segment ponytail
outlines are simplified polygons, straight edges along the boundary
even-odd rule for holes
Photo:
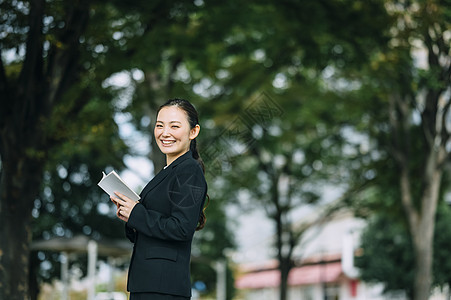
[[[199,154],[198,152],[196,139],[193,139],[190,144],[190,150],[192,154],[192,157],[198,162],[202,169],[204,174],[205,174],[205,166],[202,159],[201,159]]]
[[[205,211],[208,206],[210,202],[210,199],[208,193],[206,196],[207,201],[202,210],[200,214],[197,226],[195,230],[198,231],[204,228],[204,227],[206,223],[207,218],[205,212]]]
[[[192,154],[192,157],[198,162],[201,167],[204,174],[205,174],[205,166],[198,152],[196,139],[193,139],[190,144],[190,150]],[[209,204],[210,200],[210,199],[207,193],[206,198],[207,196],[207,201],[203,208],[199,217],[198,224],[196,228],[196,232],[204,228],[207,218],[205,212],[205,211]]]

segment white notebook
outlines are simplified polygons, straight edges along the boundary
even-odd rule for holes
[[[103,176],[98,184],[107,194],[115,196],[114,192],[118,192],[126,196],[135,201],[138,201],[141,197],[133,191],[120,177],[113,169],[108,175],[102,172]]]

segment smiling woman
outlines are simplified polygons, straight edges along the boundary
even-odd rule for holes
[[[140,194],[141,200],[136,202],[117,192],[110,198],[118,205],[117,212],[117,217],[126,222],[126,234],[128,238],[134,245],[129,271],[127,288],[130,293],[130,300],[145,299],[191,299],[190,265],[191,245],[194,233],[204,227],[206,219],[204,211],[204,204],[207,197],[207,184],[204,177],[204,166],[197,149],[196,138],[200,131],[197,110],[186,100],[174,99],[167,102],[158,109],[154,133],[154,137],[159,148],[166,156],[166,165],[146,186]]]

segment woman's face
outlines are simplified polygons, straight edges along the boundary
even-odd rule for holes
[[[169,164],[180,156],[186,153],[189,149],[191,140],[197,136],[199,131],[199,125],[192,129],[190,127],[187,115],[184,110],[181,109],[176,106],[168,106],[162,108],[157,115],[157,119],[154,131],[154,134],[157,144],[162,152],[167,155],[167,163]]]

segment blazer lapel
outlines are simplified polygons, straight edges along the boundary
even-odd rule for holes
[[[162,170],[145,186],[140,195],[141,199],[141,201],[144,199],[148,192],[149,192],[163,180],[169,173],[169,168],[167,168]]]
[[[140,194],[141,200],[142,201],[149,192],[154,188],[164,179],[165,179],[172,169],[181,162],[190,157],[192,157],[191,151],[188,151],[188,152],[184,154],[171,163],[169,166],[159,172],[144,188]]]

